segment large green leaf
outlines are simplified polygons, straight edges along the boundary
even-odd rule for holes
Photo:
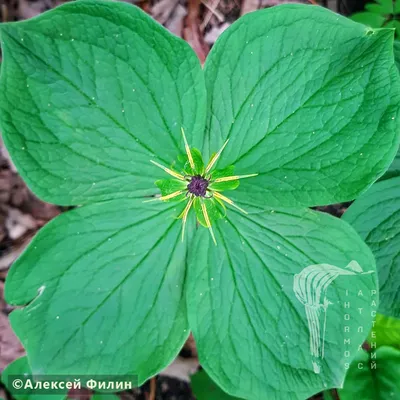
[[[91,400],[118,400],[119,398],[118,396],[111,394],[107,393],[105,394],[99,393],[95,393],[91,398]]]
[[[400,349],[400,319],[395,318],[386,316],[381,314],[377,314],[370,333],[368,338],[369,344],[376,344],[377,347],[386,346],[391,346]]]
[[[372,323],[371,312],[377,299],[376,288],[375,265],[373,254],[349,225],[328,215],[308,210],[288,210],[273,210],[245,215],[230,210],[225,223],[215,225],[215,234],[218,245],[214,245],[205,230],[199,230],[191,247],[187,297],[190,326],[195,337],[201,364],[213,380],[231,395],[252,399],[304,399],[321,390],[342,385],[345,373],[345,362],[350,362],[369,331]],[[326,315],[326,330],[323,322]]]
[[[204,370],[202,370],[191,376],[191,387],[194,394],[197,400],[238,400],[238,398],[230,396],[221,390],[210,378]]]
[[[371,354],[363,350],[358,351],[356,358],[351,365],[346,378],[343,389],[339,389],[340,400],[354,400],[355,398],[365,400],[377,400],[400,399],[400,351],[391,347],[382,347],[371,353],[376,353],[376,358],[371,358]]]
[[[0,85],[0,114],[4,141],[21,175],[35,193],[44,200],[60,204],[82,204],[111,198],[132,197],[153,193],[156,168],[150,164],[150,159],[157,159],[170,164],[183,149],[181,141],[181,127],[185,128],[191,145],[201,146],[205,119],[205,88],[203,74],[198,59],[187,43],[171,34],[138,8],[123,3],[92,1],[71,2],[29,21],[1,25],[0,32],[4,56]]]
[[[4,384],[9,392],[12,393],[13,397],[17,400],[43,400],[43,398],[50,400],[62,400],[66,398],[67,391],[66,389],[64,394],[34,394],[34,390],[28,391],[26,393],[20,394],[15,390],[13,386],[13,382],[15,379],[19,380],[22,376],[24,377],[23,382],[29,377],[31,382],[33,381],[32,373],[30,368],[26,357],[22,357],[17,359],[7,366],[4,370],[1,375],[1,380]]]
[[[400,176],[376,183],[371,189],[357,199],[346,212],[343,217],[348,222],[353,226],[369,246],[376,257],[379,280],[380,294],[380,304],[379,309],[380,313],[398,318],[400,318]]]
[[[176,204],[149,203],[144,206],[139,199],[117,200],[85,206],[63,214],[46,225],[33,240],[28,248],[12,267],[7,278],[5,291],[6,299],[10,304],[25,306],[10,313],[10,320],[13,328],[26,349],[33,373],[89,375],[132,375],[140,384],[166,366],[175,357],[189,334],[184,292],[186,277],[186,243],[181,243],[181,222],[174,217],[180,210],[175,210]]]
[[[363,11],[354,14],[350,17],[353,21],[364,24],[373,28],[381,28],[386,20],[384,16],[370,11]]]
[[[396,176],[400,176],[400,148],[399,148],[395,157],[395,158],[390,166],[382,178],[383,179],[387,179]],[[394,56],[395,64],[399,72],[400,70],[400,41],[396,40],[395,39],[393,48],[394,52]],[[400,0],[398,3],[399,3],[400,6]]]
[[[273,206],[316,205],[353,199],[383,173],[394,157],[399,140],[399,78],[393,60],[393,31],[384,29],[374,30],[354,22],[322,8],[302,5],[282,5],[246,15],[224,32],[214,46],[206,62],[205,70],[208,93],[209,112],[205,146],[209,152],[218,149],[227,138],[231,138],[219,166],[234,164],[239,174],[260,173],[257,177],[243,181],[234,195],[235,200]]]

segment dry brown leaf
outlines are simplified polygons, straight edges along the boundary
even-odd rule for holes
[[[260,8],[260,0],[243,0],[240,14],[243,15],[256,10]]]
[[[184,18],[186,17],[187,13],[186,8],[184,7],[180,4],[178,4],[168,21],[165,23],[165,27],[171,32],[177,36],[182,37],[183,35]]]
[[[169,366],[159,373],[162,376],[166,376],[171,378],[175,378],[185,382],[190,382],[190,375],[194,374],[197,370],[199,366],[199,362],[197,358],[187,358],[177,357]]]
[[[24,355],[24,350],[22,346],[17,338],[13,332],[10,326],[7,315],[4,312],[4,302],[2,301],[0,312],[0,372],[10,363],[16,359]],[[3,282],[0,282],[0,299],[3,299],[3,294],[4,286]]]
[[[161,1],[155,4],[151,9],[151,15],[158,21],[162,24],[165,24],[169,18],[170,18],[174,11],[179,1],[180,0],[161,0]]]
[[[21,237],[30,230],[34,230],[38,227],[36,221],[31,215],[22,213],[19,209],[9,207],[8,214],[6,218],[5,225],[8,232],[8,236],[12,239],[15,240]]]
[[[220,26],[214,26],[211,30],[206,33],[204,38],[206,43],[210,44],[208,45],[213,45],[221,34],[222,34],[222,32],[226,30],[231,24],[227,23],[225,23]]]
[[[32,239],[33,235],[31,234],[26,237],[22,242],[22,243],[14,245],[5,252],[4,252],[0,258],[0,271],[7,270],[11,265],[23,251],[30,242]]]
[[[204,38],[200,31],[200,21],[199,17],[200,7],[200,0],[188,0],[188,15],[186,19],[186,25],[183,32],[183,36],[185,40],[189,43],[197,55],[201,63],[204,64],[209,51],[209,46],[205,43]]]

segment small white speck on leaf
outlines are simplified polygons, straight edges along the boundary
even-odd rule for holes
[[[360,156],[363,156],[363,153],[360,153]]]
[[[61,317],[57,316],[56,315],[56,319],[59,319]]]
[[[279,250],[282,248],[278,245],[277,248]]]
[[[75,40],[72,38],[71,41],[72,42]]]
[[[61,34],[60,32],[60,36],[63,36],[62,32]]]

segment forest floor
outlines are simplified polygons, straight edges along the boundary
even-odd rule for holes
[[[8,315],[13,309],[4,302],[3,295],[4,283],[9,267],[27,245],[38,230],[49,221],[65,210],[61,207],[42,202],[31,193],[18,174],[10,159],[6,150],[0,140],[0,374],[6,365],[24,354],[24,350],[9,326]],[[189,43],[203,63],[210,49],[220,34],[242,15],[255,10],[287,2],[279,0],[163,0],[138,0],[130,2],[143,9],[176,35],[181,37]],[[150,400],[194,400],[189,383],[189,376],[199,368],[194,340],[190,337],[179,356],[169,368],[140,388],[121,394],[121,399]],[[58,0],[0,0],[0,21],[5,22],[30,18],[62,3]],[[347,205],[334,205],[319,209],[339,217],[345,210]],[[0,386],[0,397],[12,399],[5,391],[4,386]],[[335,9],[335,3],[328,3],[330,8]],[[80,398],[89,400],[89,394]],[[323,398],[320,396],[314,396],[315,400]],[[316,3],[312,0],[303,3]]]

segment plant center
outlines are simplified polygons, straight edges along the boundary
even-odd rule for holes
[[[206,195],[207,188],[209,184],[209,181],[201,176],[199,175],[195,175],[197,176],[192,176],[187,188],[189,192],[196,196],[203,197],[207,196]]]

